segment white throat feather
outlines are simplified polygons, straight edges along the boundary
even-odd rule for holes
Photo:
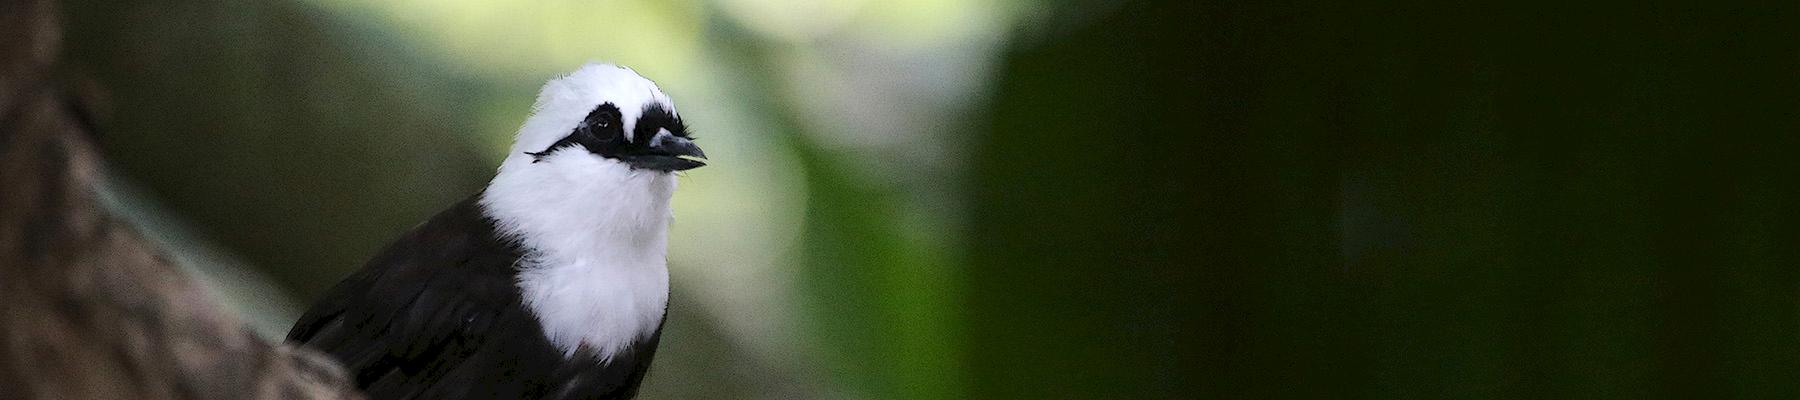
[[[643,107],[657,101],[672,110],[673,106],[654,84],[626,68],[591,63],[568,76],[547,82],[540,94],[532,116],[524,123],[506,160],[481,197],[482,211],[496,222],[501,234],[520,243],[525,253],[518,282],[527,308],[537,317],[548,339],[569,357],[585,348],[605,360],[654,333],[662,322],[669,290],[666,262],[667,231],[672,215],[669,202],[676,185],[674,173],[632,168],[622,162],[596,155],[576,145],[537,157],[525,153],[540,152],[571,132],[594,107],[610,101],[626,114],[628,128]]]

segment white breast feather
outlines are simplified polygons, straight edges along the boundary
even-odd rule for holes
[[[485,212],[496,220],[502,233],[520,241],[526,252],[519,283],[525,303],[543,325],[546,336],[568,356],[585,347],[594,350],[605,360],[656,330],[663,317],[669,291],[666,261],[667,228],[672,216],[669,202],[676,185],[673,173],[632,169],[618,161],[593,154],[578,146],[565,148],[539,159],[523,153],[541,151],[570,132],[593,108],[604,102],[613,102],[625,116],[626,132],[630,132],[638,114],[650,102],[662,102],[668,110],[674,108],[654,84],[626,68],[591,63],[569,76],[546,83],[533,115],[522,127],[512,149],[480,201]]]

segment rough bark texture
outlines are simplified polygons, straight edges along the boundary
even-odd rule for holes
[[[86,112],[54,85],[59,29],[54,3],[42,0],[0,1],[0,399],[129,399],[356,398],[337,365],[315,353],[266,343],[235,318],[213,304],[205,290],[167,261],[153,245],[112,215],[97,201],[103,173]]]

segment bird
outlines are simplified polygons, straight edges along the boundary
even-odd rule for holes
[[[670,203],[679,173],[706,165],[705,156],[671,101],[656,84],[627,67],[590,62],[575,71],[547,82],[496,173],[483,189],[408,231],[331,289],[298,320],[287,335],[287,342],[325,353],[343,364],[354,383],[372,399],[627,399],[634,398],[656,352],[668,305],[667,234],[673,215]]]

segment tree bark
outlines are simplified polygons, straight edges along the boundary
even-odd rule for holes
[[[0,399],[215,399],[267,398],[358,399],[338,365],[316,353],[264,342],[244,324],[214,304],[204,289],[174,266],[152,244],[103,207],[98,197],[104,174],[88,112],[55,84],[60,28],[55,4],[47,0],[0,1]]]

